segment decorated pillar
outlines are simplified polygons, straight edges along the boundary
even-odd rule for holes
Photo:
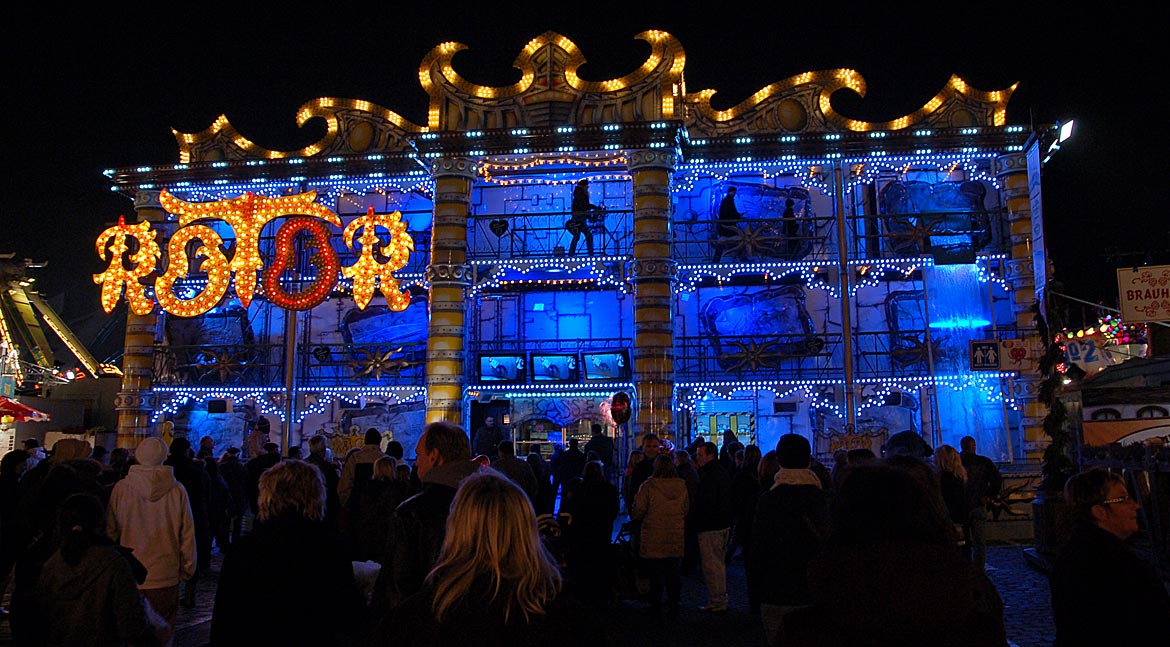
[[[147,314],[135,314],[132,307],[128,311],[124,346],[122,387],[115,399],[115,408],[118,412],[116,446],[133,450],[143,438],[154,435],[152,417],[156,402],[152,390],[152,380],[155,334],[158,322],[158,309],[154,308]],[[159,200],[160,191],[140,191],[135,195],[134,204],[138,223],[149,222],[155,227],[166,221],[166,214]]]
[[[1033,331],[1028,339],[1030,365],[1034,366],[1042,353],[1044,341],[1036,335],[1032,309],[1036,296],[1032,240],[1032,217],[1026,153],[1014,153],[1001,156],[994,160],[995,171],[1009,215],[1010,242],[1011,246],[1010,258],[1007,262],[1007,277],[1012,289],[1015,326],[1022,331]],[[1043,419],[1048,409],[1038,398],[1038,390],[1043,379],[1034,370],[1021,373],[1016,379],[1017,397],[1021,404],[1022,422],[1024,429],[1024,449],[1029,459],[1039,459],[1048,440],[1043,433]]]
[[[445,420],[462,425],[463,395],[467,382],[465,369],[466,317],[466,297],[471,278],[470,266],[467,262],[467,224],[470,208],[470,192],[477,173],[477,167],[473,160],[465,158],[442,158],[433,162],[432,171],[435,182],[434,216],[430,260],[426,274],[430,287],[426,378],[427,400],[426,422]]]
[[[632,174],[634,195],[633,254],[629,274],[634,286],[634,328],[633,379],[636,393],[634,427],[635,438],[648,431],[670,439],[675,435],[673,415],[674,360],[674,333],[672,287],[676,272],[676,265],[671,253],[671,203],[669,185],[676,158],[672,151],[638,150],[629,155],[629,167]]]

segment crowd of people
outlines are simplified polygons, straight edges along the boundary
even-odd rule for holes
[[[974,438],[932,449],[917,439],[892,436],[879,456],[868,450],[841,452],[830,470],[816,460],[806,437],[787,433],[768,451],[727,438],[721,447],[700,437],[683,449],[651,433],[643,435],[624,475],[615,473],[614,444],[598,424],[583,449],[574,438],[551,457],[516,457],[514,444],[489,421],[472,437],[452,422],[428,423],[417,443],[413,465],[404,460],[404,447],[371,428],[361,446],[335,458],[323,436],[308,440],[309,456],[282,455],[272,442],[257,442],[217,454],[213,439],[142,440],[133,453],[112,452],[99,461],[84,440],[60,440],[48,456],[35,443],[4,455],[0,469],[0,580],[13,583],[9,621],[17,645],[168,645],[180,606],[192,604],[197,579],[211,570],[213,547],[222,553],[211,623],[212,645],[606,645],[604,612],[633,598],[654,618],[669,622],[681,615],[681,577],[698,573],[706,598],[695,614],[722,614],[730,609],[727,564],[743,559],[749,610],[759,621],[769,645],[1007,645],[1002,599],[984,572],[983,511],[1003,482],[995,463],[977,453]],[[1058,645],[1103,644],[1170,621],[1170,600],[1161,581],[1122,543],[1137,531],[1137,505],[1119,476],[1092,469],[1070,479],[1065,491],[1078,527],[1051,573]],[[1101,594],[1123,580],[1127,588],[1102,607]],[[613,536],[616,524],[633,552],[624,559]],[[1103,608],[1114,622],[1098,623]]]

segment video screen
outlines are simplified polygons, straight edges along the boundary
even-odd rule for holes
[[[480,355],[480,379],[484,382],[524,382],[526,378],[526,361],[523,355]]]
[[[628,357],[625,351],[612,351],[610,352],[587,353],[583,355],[583,366],[585,379],[589,381],[622,380],[628,380],[630,376]]]
[[[533,380],[537,382],[576,382],[578,378],[578,360],[576,355],[534,355],[532,357],[532,366]]]

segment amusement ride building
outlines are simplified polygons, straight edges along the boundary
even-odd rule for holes
[[[1056,129],[1006,124],[1010,88],[981,92],[955,76],[917,111],[885,123],[858,121],[835,111],[829,97],[840,89],[864,94],[865,81],[849,69],[808,72],[768,85],[731,110],[712,109],[713,90],[687,91],[683,47],[670,33],[651,31],[638,35],[652,47],[648,59],[623,78],[594,81],[577,76],[585,55],[565,37],[549,32],[528,42],[515,61],[523,77],[508,88],[478,86],[453,71],[459,43],[442,43],[423,58],[419,78],[431,101],[425,126],[364,100],[322,98],[303,105],[296,122],[325,121],[325,137],[298,151],[273,151],[254,144],[222,117],[201,133],[177,133],[180,157],[172,166],[110,170],[115,190],[133,198],[136,216],[104,232],[97,249],[111,267],[97,278],[107,312],[124,296],[129,304],[117,444],[131,447],[169,421],[176,433],[210,434],[235,445],[262,415],[294,445],[319,432],[342,438],[371,426],[386,430],[410,449],[425,422],[446,419],[475,430],[489,414],[513,429],[523,451],[544,451],[600,422],[626,447],[644,431],[685,442],[697,435],[773,445],[782,432],[804,433],[822,455],[857,446],[879,447],[888,435],[911,428],[935,444],[975,435],[981,452],[1003,462],[1041,449],[1033,306],[1045,266],[1039,218],[1041,158]],[[617,426],[610,406],[619,391],[633,402],[630,422]]]

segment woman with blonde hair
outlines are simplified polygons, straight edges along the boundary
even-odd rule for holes
[[[934,462],[938,475],[942,497],[951,521],[961,533],[964,542],[969,541],[969,519],[970,511],[967,490],[968,474],[962,463],[960,453],[952,446],[944,444],[935,449]]]
[[[563,581],[552,556],[541,542],[537,529],[536,515],[527,495],[509,479],[492,470],[484,470],[463,479],[452,504],[442,549],[422,591],[404,600],[385,627],[385,645],[500,645],[599,644],[592,628],[563,591]]]
[[[353,568],[342,547],[325,525],[325,487],[322,474],[314,465],[298,460],[285,460],[266,470],[260,478],[257,523],[253,531],[234,544],[224,558],[217,587],[211,626],[212,645],[299,644],[329,645],[342,643],[344,636],[358,636],[365,627],[365,601],[354,582]],[[312,600],[317,616],[329,622],[305,622],[305,600]]]

